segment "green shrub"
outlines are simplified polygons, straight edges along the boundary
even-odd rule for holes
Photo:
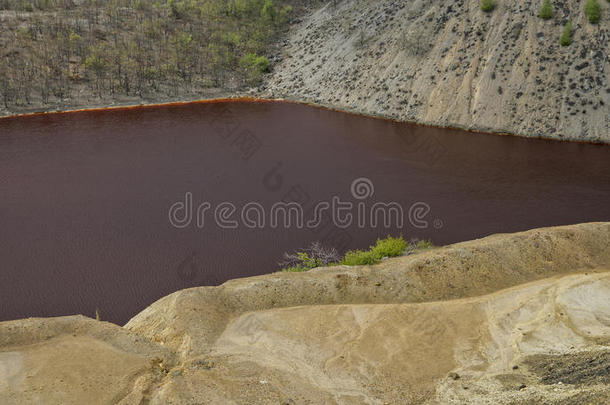
[[[404,254],[410,254],[420,250],[427,249],[433,247],[432,243],[428,240],[413,240],[407,243],[402,236],[396,238],[389,236],[383,239],[379,239],[367,250],[349,250],[342,259],[335,249],[326,249],[319,242],[315,242],[307,249],[297,252],[284,254],[284,261],[279,264],[283,266],[282,271],[291,272],[300,272],[309,270],[316,267],[342,265],[354,266],[361,265],[373,265],[379,263],[383,258],[400,256]]]
[[[355,250],[351,251],[348,251],[343,259],[339,264],[351,266],[362,265],[371,265],[379,263],[381,259],[377,253],[372,250],[363,251],[361,250]]]
[[[571,44],[572,40],[572,25],[570,21],[568,21],[565,26],[562,34],[560,38],[560,45],[563,46],[568,46]]]
[[[286,24],[289,20],[291,13],[292,15],[293,10],[291,6],[287,5],[288,6],[285,6],[280,10],[279,17],[280,24]]]
[[[365,251],[360,250],[348,251],[340,264],[347,265],[370,265],[379,263],[384,257],[395,257],[403,254],[407,246],[407,242],[401,237],[395,238],[389,236],[386,238],[377,240],[375,245],[370,247],[370,249]]]
[[[550,0],[544,0],[539,13],[540,18],[544,19],[548,19],[552,18],[553,14],[553,9]]]
[[[277,10],[272,0],[266,0],[262,8],[260,13],[262,18],[268,21],[273,22],[277,19]]]
[[[590,23],[595,24],[599,22],[601,14],[601,10],[600,5],[597,0],[587,0],[586,4],[585,5],[585,12],[588,19]]]
[[[490,12],[494,10],[496,6],[496,4],[495,0],[481,0],[480,5],[480,9],[485,12]]]
[[[240,59],[239,64],[242,70],[246,73],[248,84],[253,85],[259,84],[262,79],[262,74],[269,71],[269,63],[268,59],[264,56],[260,56],[255,53],[249,53]]]
[[[406,249],[407,243],[402,237],[394,238],[390,236],[384,239],[378,239],[375,245],[371,247],[371,251],[375,252],[380,258],[387,257],[394,257],[402,255]]]

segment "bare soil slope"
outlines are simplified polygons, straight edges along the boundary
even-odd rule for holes
[[[407,403],[540,403],[601,403],[610,396],[610,223],[591,223],[489,237],[388,260],[377,266],[316,269],[306,273],[280,273],[230,281],[221,286],[187,289],[163,298],[132,319],[125,327],[78,317],[21,320],[0,323],[0,404],[40,403],[118,403],[129,404],[256,403],[293,404],[318,403],[362,404]]]
[[[598,24],[589,24],[584,12],[584,0],[553,0],[554,16],[548,20],[538,18],[541,2],[524,0],[496,2],[498,7],[490,13],[481,12],[478,0],[399,1],[395,0],[344,0],[329,3],[296,26],[284,44],[281,63],[275,66],[266,91],[267,96],[288,98],[329,105],[343,109],[422,123],[563,139],[610,142],[610,71],[607,66],[610,40],[609,2],[600,1],[602,16]],[[559,39],[568,19],[574,24],[573,40],[571,46],[560,46]]]

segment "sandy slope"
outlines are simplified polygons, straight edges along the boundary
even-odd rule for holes
[[[319,269],[303,274],[275,274],[231,281],[222,286],[187,289],[163,298],[132,319],[124,328],[82,317],[32,319],[0,323],[0,404],[42,403],[121,403],[125,404],[264,403],[299,404],[312,403],[373,404],[414,403],[540,403],[603,403],[610,395],[610,223],[593,223],[493,236],[386,261],[373,267]]]
[[[601,0],[602,17],[598,25],[588,23],[584,11],[584,2],[579,0],[553,0],[555,16],[546,22],[538,17],[541,2],[527,0],[501,1],[491,14],[479,10],[479,0],[341,0],[335,8],[332,2],[306,18],[292,30],[281,52],[282,61],[273,67],[274,71],[265,93],[272,97],[282,97],[330,105],[338,108],[424,123],[512,133],[524,136],[541,136],[563,139],[610,142],[610,71],[607,66],[610,40],[610,3]],[[559,38],[567,19],[574,23],[573,43],[568,47],[559,46]]]
[[[610,395],[610,383],[607,372],[610,365],[610,273],[578,275],[547,279],[474,299],[416,304],[346,305],[309,306],[267,310],[245,314],[232,321],[204,357],[215,364],[214,369],[204,370],[194,367],[182,367],[183,374],[166,382],[154,395],[157,403],[188,398],[198,381],[209,381],[217,395],[231,399],[238,403],[291,403],[364,403],[451,402],[464,403],[476,399],[493,403],[514,399],[561,399],[576,393],[597,396]],[[529,369],[543,361],[532,356],[551,353],[547,363],[554,364],[559,354],[567,355],[576,364],[588,362],[589,351],[604,353],[603,370],[573,382],[586,384],[577,388],[571,384],[540,384],[541,373]],[[448,375],[457,372],[457,381]]]

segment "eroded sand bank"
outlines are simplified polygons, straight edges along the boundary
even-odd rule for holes
[[[610,327],[610,223],[591,223],[498,235],[389,260],[372,267],[319,269],[299,274],[280,273],[234,280],[217,287],[202,287],[180,291],[163,298],[132,319],[124,328],[81,316],[0,322],[0,403],[179,403],[349,403],[529,403],[545,399],[551,403],[600,402],[609,397]]]

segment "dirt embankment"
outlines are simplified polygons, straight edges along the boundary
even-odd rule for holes
[[[282,97],[328,105],[343,109],[428,124],[573,140],[610,142],[610,71],[607,66],[610,40],[610,3],[601,1],[602,17],[598,24],[589,24],[584,12],[584,2],[579,0],[553,0],[554,17],[546,21],[538,17],[541,3],[527,0],[499,1],[493,13],[483,13],[477,0],[398,1],[394,0],[343,0],[329,3],[294,27],[284,45],[281,62],[275,66],[265,92],[268,97]],[[560,46],[559,41],[564,25],[570,19],[574,25],[573,40],[571,46]]]
[[[389,260],[375,266],[322,268],[305,273],[280,273],[230,281],[218,287],[202,287],[180,291],[159,300],[122,327],[80,316],[0,322],[0,402],[4,404],[37,403],[118,403],[125,404],[260,403],[287,404],[328,403],[350,404],[429,403],[598,403],[609,397],[610,335],[610,223],[591,223],[488,237]]]

